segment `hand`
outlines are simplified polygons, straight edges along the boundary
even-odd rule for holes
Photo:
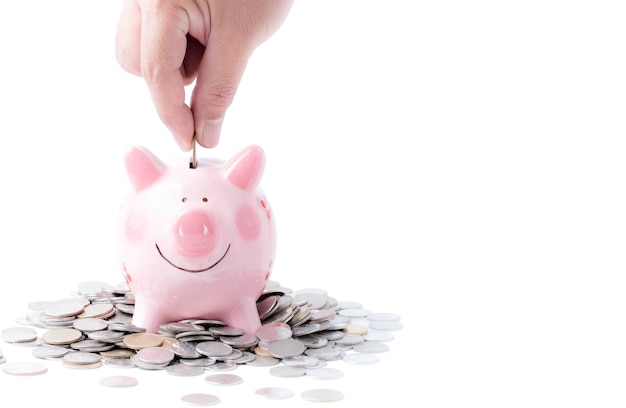
[[[225,112],[232,102],[249,58],[256,47],[273,35],[283,22],[292,6],[294,0],[125,0],[118,27],[116,41],[116,57],[122,68],[129,72],[144,77],[159,117],[172,133],[179,147],[184,151],[191,150],[194,131],[200,145],[209,148],[217,145]],[[190,106],[185,103],[185,86],[190,84],[196,81],[192,94]]]

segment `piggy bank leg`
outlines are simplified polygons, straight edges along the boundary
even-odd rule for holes
[[[132,324],[139,327],[144,328],[150,333],[157,333],[160,327],[164,323],[166,323],[163,315],[158,309],[147,306],[145,302],[140,301],[136,301],[132,320]]]
[[[261,325],[257,307],[255,301],[249,299],[244,301],[232,310],[228,316],[224,317],[224,323],[230,326],[239,328],[250,334],[255,334],[257,330]]]

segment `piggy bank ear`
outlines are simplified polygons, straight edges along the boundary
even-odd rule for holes
[[[148,187],[158,180],[165,172],[167,166],[148,150],[142,147],[132,147],[125,157],[125,163],[129,179],[134,189],[138,192]]]
[[[247,190],[255,188],[259,183],[264,169],[265,161],[265,155],[262,149],[258,146],[252,145],[240,151],[224,165],[222,174],[229,182],[242,189]]]

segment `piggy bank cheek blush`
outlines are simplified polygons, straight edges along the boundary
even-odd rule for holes
[[[258,213],[251,205],[246,205],[241,207],[240,207],[235,216],[235,222],[238,231],[243,239],[248,240],[253,240],[257,238],[262,230]]]

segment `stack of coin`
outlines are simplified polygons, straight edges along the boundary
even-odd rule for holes
[[[146,329],[132,325],[135,297],[125,284],[113,286],[100,282],[87,282],[79,284],[79,290],[70,298],[57,301],[38,301],[29,304],[29,312],[21,322],[46,329],[39,343],[35,329],[26,327],[4,329],[2,333],[3,340],[10,343],[34,344],[33,356],[45,359],[60,359],[66,367],[83,369],[100,367],[103,363],[117,367],[136,367],[148,370],[163,370],[178,376],[198,375],[206,371],[227,371],[243,364],[255,366],[274,366],[281,363],[284,367],[272,369],[271,373],[280,377],[306,375],[319,378],[338,378],[341,374],[335,371],[321,370],[327,362],[342,359],[351,364],[370,364],[378,361],[376,354],[385,352],[390,348],[384,343],[393,340],[392,331],[402,328],[399,316],[391,313],[371,313],[358,302],[337,300],[322,289],[310,288],[294,292],[271,280],[256,304],[262,326],[254,333],[246,333],[240,328],[227,326],[223,321],[208,319],[191,319],[166,323],[160,326],[158,333],[146,333]]]

